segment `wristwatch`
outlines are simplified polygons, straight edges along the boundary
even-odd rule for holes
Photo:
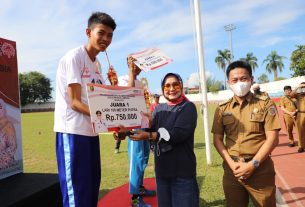
[[[258,168],[260,164],[258,160],[254,160],[253,158],[252,163],[255,169]]]

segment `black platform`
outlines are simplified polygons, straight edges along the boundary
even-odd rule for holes
[[[62,201],[58,179],[58,174],[50,174],[28,173],[21,173],[4,179],[0,181],[0,206],[3,207],[8,207],[6,206],[15,207],[62,207]]]

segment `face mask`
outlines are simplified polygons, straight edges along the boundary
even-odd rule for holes
[[[245,82],[238,82],[234,84],[228,86],[230,87],[230,88],[236,96],[241,97],[245,96],[250,90],[251,86],[251,82],[247,82],[247,81]]]

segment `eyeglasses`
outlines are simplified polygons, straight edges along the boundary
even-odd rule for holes
[[[168,91],[169,91],[172,86],[174,90],[178,90],[182,88],[181,87],[180,83],[176,82],[175,82],[171,84],[169,84],[169,83],[164,85],[163,88],[163,90]]]

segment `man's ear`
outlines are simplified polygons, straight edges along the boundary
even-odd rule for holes
[[[91,36],[91,29],[89,28],[86,29],[86,34],[89,39]]]

